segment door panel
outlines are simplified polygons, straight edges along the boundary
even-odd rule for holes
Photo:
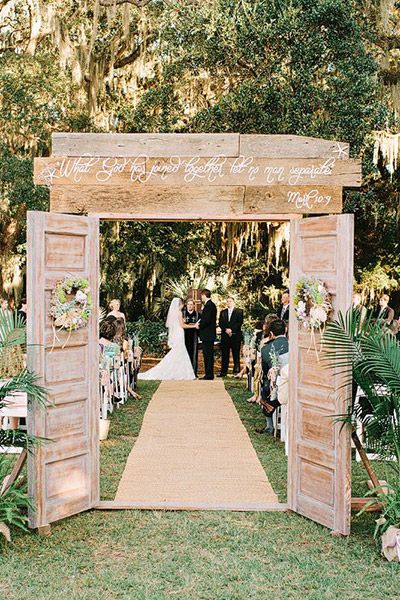
[[[48,390],[48,406],[44,409],[29,403],[28,428],[30,434],[47,438],[51,440],[39,446],[28,459],[29,491],[35,509],[29,516],[30,527],[42,527],[63,518],[91,508],[99,500],[99,447],[98,432],[99,412],[98,389],[98,295],[99,275],[98,220],[97,218],[28,211],[28,239],[27,280],[28,312],[28,367],[40,375],[40,381]],[[66,332],[54,332],[49,314],[52,290],[57,282],[71,275],[89,279],[92,294],[93,310],[88,326],[70,334]]]
[[[343,388],[343,376],[323,366],[316,354],[310,333],[301,331],[292,305],[289,330],[290,344],[290,368],[289,383],[290,389],[289,424],[288,503],[291,509],[346,536],[350,530],[351,488],[350,482],[351,456],[350,431],[334,421],[334,416],[345,413],[350,390]],[[291,221],[290,292],[293,300],[296,283],[301,276],[315,276],[323,281],[332,295],[335,314],[340,310],[344,312],[351,306],[353,281],[353,215],[337,215]]]

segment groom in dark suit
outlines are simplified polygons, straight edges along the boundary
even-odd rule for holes
[[[214,343],[216,339],[216,324],[217,310],[216,306],[211,299],[211,292],[207,289],[203,289],[201,293],[201,298],[204,305],[200,320],[197,325],[199,332],[199,336],[202,342],[205,371],[205,380],[214,380]]]
[[[232,352],[234,365],[233,374],[240,373],[240,350],[242,338],[243,310],[236,308],[234,299],[228,296],[227,303],[227,308],[221,311],[219,320],[219,324],[221,331],[221,372],[219,376],[223,377],[227,375],[229,365],[230,349]]]

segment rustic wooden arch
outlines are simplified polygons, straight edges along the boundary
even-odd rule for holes
[[[98,219],[237,221],[291,221],[291,289],[300,275],[318,275],[326,282],[334,298],[335,310],[346,310],[351,304],[353,269],[353,215],[340,215],[343,187],[359,187],[361,180],[360,162],[349,158],[349,144],[298,136],[219,134],[81,134],[61,133],[53,135],[52,157],[35,159],[35,183],[50,186],[50,213],[29,212],[28,217],[28,298],[30,313],[28,321],[29,365],[36,370],[49,390],[51,403],[45,411],[30,407],[29,427],[30,433],[52,439],[51,443],[40,446],[29,459],[29,486],[35,509],[30,516],[30,526],[42,528],[59,519],[95,507],[104,507],[99,498],[98,420],[98,293],[99,270],[98,251]],[[349,534],[351,501],[350,484],[350,441],[348,433],[332,422],[332,415],[344,413],[346,391],[341,389],[342,377],[322,368],[310,346],[308,335],[300,331],[292,310],[290,324],[290,390],[288,507],[343,534]],[[57,280],[70,273],[88,277],[94,292],[94,310],[88,327],[70,336],[54,336],[48,315],[51,290]],[[329,215],[302,219],[304,214]]]

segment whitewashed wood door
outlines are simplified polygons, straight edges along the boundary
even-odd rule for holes
[[[40,375],[40,381],[48,390],[49,405],[44,409],[30,403],[28,415],[28,429],[30,434],[47,438],[51,441],[40,445],[28,459],[28,485],[34,508],[29,515],[30,527],[44,527],[55,521],[91,508],[99,500],[99,457],[98,342],[99,233],[98,218],[28,211],[27,291],[28,307],[28,367]],[[87,278],[90,283],[93,301],[93,310],[88,326],[72,333],[60,332],[55,336],[49,315],[51,294],[56,282],[70,275]]]
[[[308,332],[302,331],[295,316],[293,302],[296,283],[302,275],[319,277],[327,286],[332,295],[336,315],[339,310],[345,312],[351,307],[353,280],[353,215],[339,215],[304,219],[291,222],[291,244],[290,275],[291,307],[289,334],[290,340],[289,413],[288,501],[289,508],[344,535],[350,534],[351,492],[351,455],[350,432],[335,421],[334,417],[346,412],[349,390],[343,387],[343,375],[327,369],[318,359]]]

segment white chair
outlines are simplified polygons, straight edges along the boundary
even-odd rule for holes
[[[365,446],[365,439],[363,419],[356,419],[356,432],[359,439],[361,443]],[[367,397],[365,393],[359,385],[357,389],[354,405],[354,408],[357,409],[360,405],[360,398]],[[388,394],[388,390],[386,386],[379,384],[375,384],[374,388],[378,396],[384,396]],[[378,460],[379,456],[374,453],[367,453],[368,460]],[[356,462],[361,462],[361,458],[358,452],[356,452]],[[363,417],[368,419],[368,413]],[[352,444],[353,448],[355,446]]]
[[[6,405],[0,409],[0,428],[4,430],[11,429],[17,429],[17,428],[26,430],[26,424],[23,426],[20,425],[20,418],[27,418],[27,394],[23,392],[16,392],[11,395],[5,397]],[[19,447],[6,447],[0,446],[0,452],[5,453],[16,454],[21,453],[23,449]]]

